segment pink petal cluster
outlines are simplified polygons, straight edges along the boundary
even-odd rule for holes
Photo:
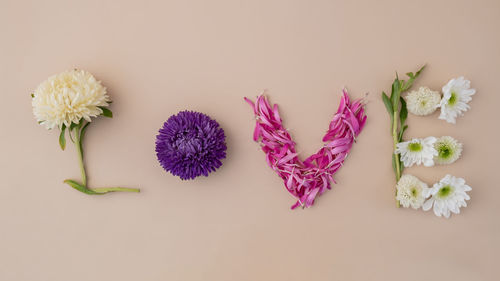
[[[258,97],[255,103],[245,97],[245,101],[253,107],[256,119],[256,125],[253,140],[261,143],[262,149],[266,154],[266,159],[269,165],[284,181],[285,187],[298,201],[290,208],[294,209],[299,206],[306,207],[312,206],[316,197],[324,193],[327,189],[331,189],[331,182],[335,183],[333,176],[342,165],[354,142],[364,126],[366,117],[361,99],[351,102],[345,89],[343,93],[338,110],[330,124],[327,132],[323,138],[325,144],[320,150],[303,161],[300,160],[295,148],[295,143],[285,128],[280,117],[277,104],[271,106],[266,98],[262,95]]]

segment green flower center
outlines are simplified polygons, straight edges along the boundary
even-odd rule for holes
[[[440,144],[437,150],[438,150],[439,157],[443,159],[447,159],[452,156],[453,152],[453,150],[446,144]]]
[[[451,92],[451,94],[450,98],[448,102],[448,105],[452,106],[456,104],[457,102],[457,96],[456,92],[452,91],[454,92]]]
[[[414,187],[412,187],[410,191],[412,195],[412,197],[417,197],[418,194],[418,190]]]
[[[408,149],[413,152],[417,152],[422,150],[422,145],[418,142],[412,142],[414,143],[409,143],[408,145]]]
[[[451,186],[447,185],[440,188],[438,192],[438,196],[441,198],[445,198],[449,196],[452,193],[453,189]]]

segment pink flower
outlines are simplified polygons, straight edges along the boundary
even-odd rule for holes
[[[299,206],[306,207],[312,206],[316,197],[324,193],[327,189],[331,189],[331,182],[335,183],[333,176],[342,165],[354,142],[364,126],[366,117],[361,99],[351,103],[346,90],[344,89],[338,110],[330,124],[327,132],[323,138],[325,144],[320,150],[303,161],[299,159],[298,154],[295,149],[295,143],[283,125],[279,113],[277,105],[271,106],[264,96],[260,94],[255,103],[245,97],[245,100],[253,107],[256,118],[256,124],[253,139],[262,144],[262,149],[266,154],[266,159],[269,165],[283,180],[286,188],[298,201],[290,208],[294,209]]]

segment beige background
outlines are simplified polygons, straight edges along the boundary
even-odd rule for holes
[[[500,190],[497,183],[499,78],[500,52],[500,1],[221,1],[0,1],[0,7],[0,91],[1,95],[0,130],[0,280],[413,280],[499,280]],[[463,158],[453,165],[433,168],[413,168],[408,171],[431,184],[448,173],[464,177],[473,188],[470,204],[461,214],[448,220],[420,211],[394,208],[394,180],[390,162],[391,146],[389,119],[380,100],[380,91],[388,91],[396,70],[402,73],[415,70],[424,63],[429,64],[418,84],[438,89],[453,77],[465,75],[477,90],[468,113],[454,126],[438,120],[436,114],[427,118],[410,116],[408,137],[452,135],[465,143]],[[344,167],[338,173],[335,187],[320,198],[312,209],[290,211],[292,200],[279,179],[267,166],[258,145],[251,140],[254,123],[251,110],[242,97],[253,97],[268,88],[271,101],[280,104],[283,116],[304,157],[318,149],[332,113],[336,110],[343,85],[348,87],[352,97],[361,97],[368,91],[368,122]],[[89,128],[85,146],[91,186],[122,185],[142,188],[141,194],[115,194],[99,197],[86,196],[61,183],[66,178],[80,178],[74,148],[59,150],[56,131],[47,131],[33,119],[29,93],[47,76],[76,67],[90,71],[108,87],[115,119],[99,119]],[[158,128],[171,115],[184,108],[205,112],[218,120],[227,133],[228,155],[222,168],[210,177],[184,182],[164,172],[156,161],[153,142]]]

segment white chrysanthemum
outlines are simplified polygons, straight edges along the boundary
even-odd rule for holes
[[[403,161],[405,167],[410,167],[414,164],[418,165],[422,164],[427,167],[433,166],[434,164],[433,158],[437,155],[437,151],[434,147],[434,143],[436,142],[436,137],[428,137],[424,139],[419,139],[417,138],[410,141],[398,143],[397,146],[396,153],[399,153],[401,156],[401,161]]]
[[[416,177],[412,175],[404,174],[400,179],[397,184],[397,193],[396,198],[400,203],[400,204],[406,208],[411,206],[414,210],[420,208],[423,204],[428,195],[429,191],[427,184],[421,181]]]
[[[475,94],[475,89],[470,89],[470,81],[463,78],[465,77],[460,77],[455,79],[450,80],[442,89],[443,93],[443,97],[440,103],[441,113],[438,119],[446,120],[447,122],[455,124],[457,116],[461,115],[471,107],[467,104],[472,98],[471,96]]]
[[[452,137],[448,136],[439,137],[434,144],[434,146],[438,153],[438,155],[434,157],[434,162],[438,164],[450,164],[456,161],[460,157],[462,150],[462,144]]]
[[[443,216],[449,219],[450,211],[456,214],[460,214],[460,208],[468,206],[465,200],[469,200],[470,198],[466,192],[471,190],[471,187],[465,184],[465,180],[462,178],[457,178],[448,174],[429,190],[428,196],[433,196],[425,202],[422,209],[426,211],[432,208],[436,216]]]
[[[439,105],[441,98],[441,94],[437,91],[433,91],[427,87],[420,87],[418,90],[409,92],[406,97],[407,107],[408,111],[413,114],[423,116],[428,115],[434,112]]]
[[[102,86],[100,81],[97,81],[93,75],[86,71],[82,70],[71,70],[50,77],[45,81],[40,84],[33,94],[32,103],[34,114],[39,123],[44,125],[49,129],[56,127],[68,126],[72,123],[78,124],[82,118],[90,122],[92,117],[100,115],[103,111],[100,107],[108,106],[109,97],[106,93],[106,88]]]

